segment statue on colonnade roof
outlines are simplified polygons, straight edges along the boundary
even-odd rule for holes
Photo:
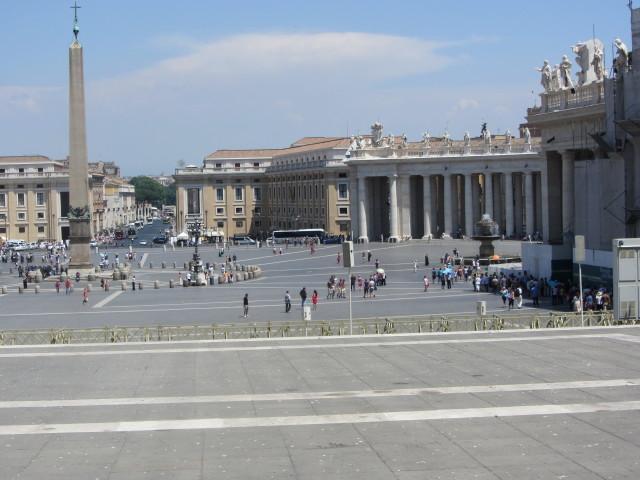
[[[383,132],[383,126],[381,123],[376,121],[375,123],[371,125],[371,134],[372,146],[377,147],[381,146],[382,142]]]

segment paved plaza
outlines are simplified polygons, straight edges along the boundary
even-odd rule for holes
[[[637,479],[640,472],[640,330],[625,328],[555,330],[214,342],[20,347],[0,348],[0,478],[7,479],[256,479],[576,479]]]
[[[143,282],[143,290],[132,292],[128,281],[126,292],[121,291],[120,282],[112,282],[110,293],[102,292],[95,281],[88,306],[81,305],[84,282],[79,282],[71,296],[56,293],[52,282],[42,283],[40,295],[35,295],[32,284],[22,295],[17,294],[17,276],[8,274],[8,264],[3,264],[0,284],[9,285],[9,293],[1,298],[0,329],[26,329],[150,325],[201,325],[302,319],[299,292],[304,285],[310,296],[315,288],[321,297],[318,309],[312,312],[313,320],[348,319],[348,300],[326,300],[327,282],[331,274],[347,277],[347,270],[337,263],[337,254],[342,251],[339,245],[321,246],[313,256],[303,247],[283,248],[283,254],[273,255],[271,248],[233,247],[225,255],[236,255],[239,263],[259,265],[264,273],[260,279],[233,284],[169,289],[169,279],[177,283],[183,264],[192,257],[193,248],[147,247],[136,247],[137,254],[142,256],[142,267],[134,266],[135,280]],[[500,299],[492,294],[474,293],[470,283],[459,282],[450,290],[442,290],[439,284],[432,284],[428,293],[424,293],[422,279],[447,251],[450,255],[454,246],[467,258],[477,253],[477,241],[437,241],[394,244],[374,243],[356,247],[356,274],[367,276],[375,272],[375,259],[387,273],[387,285],[378,289],[375,299],[362,299],[362,292],[353,296],[353,318],[475,312],[477,300],[486,300],[490,311],[503,311]],[[519,254],[520,242],[498,242],[498,251],[506,255]],[[204,262],[221,262],[215,247],[206,246],[199,249]],[[242,296],[249,293],[250,307],[248,319],[242,318]],[[284,313],[284,296],[287,289],[292,296],[293,308],[289,314]],[[122,260],[127,249],[99,249],[110,254],[112,260],[117,252]],[[371,263],[361,256],[368,248],[372,254]],[[429,257],[430,267],[424,267],[425,254]],[[160,289],[153,290],[154,280],[159,281]],[[414,272],[414,260],[418,261],[418,271]],[[542,311],[551,306],[542,304]],[[160,268],[163,261],[167,268]]]

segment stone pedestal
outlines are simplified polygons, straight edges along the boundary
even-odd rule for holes
[[[481,239],[480,241],[479,254],[480,258],[488,258],[492,257],[495,253],[495,249],[493,243],[493,238],[489,239]]]
[[[70,232],[70,253],[69,270],[74,272],[93,268],[92,262],[90,261],[91,255],[89,242],[91,238],[91,222],[89,218],[69,218]]]

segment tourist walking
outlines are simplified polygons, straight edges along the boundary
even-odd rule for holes
[[[289,313],[291,309],[291,297],[289,291],[286,291],[285,296],[285,300],[284,298],[285,304],[285,313]]]
[[[318,300],[318,292],[315,290],[314,290],[311,298],[312,302],[312,308],[313,310],[317,310]]]
[[[72,284],[70,279],[67,277],[65,280],[65,295],[69,295],[71,292],[71,288]]]
[[[301,299],[301,306],[304,307],[304,305],[307,299],[307,296],[306,287],[303,287],[299,294]]]
[[[243,314],[244,318],[247,318],[249,309],[249,306],[248,293],[245,293],[243,300]]]
[[[423,278],[424,292],[427,292],[430,284],[428,276],[425,274]]]
[[[83,292],[83,299],[82,304],[86,304],[88,303],[89,291],[88,287],[84,287]]]
[[[415,274],[417,272],[418,264],[417,266],[417,262],[414,258],[413,265],[413,270]]]
[[[55,283],[56,293],[59,294],[60,290],[61,283],[59,279],[57,279]]]
[[[132,283],[132,291],[135,291],[136,289],[136,279],[134,274],[132,277],[131,285]]]

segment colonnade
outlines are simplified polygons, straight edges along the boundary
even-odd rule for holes
[[[528,235],[547,241],[546,217],[542,212],[548,208],[545,171],[526,170],[484,173],[475,172],[426,174],[422,175],[396,173],[379,176],[357,174],[357,204],[352,206],[353,224],[356,229],[356,238],[362,242],[384,239],[391,242],[409,238],[456,237],[470,237],[474,235],[476,222],[487,212],[498,224],[500,231],[507,238],[522,238]]]

